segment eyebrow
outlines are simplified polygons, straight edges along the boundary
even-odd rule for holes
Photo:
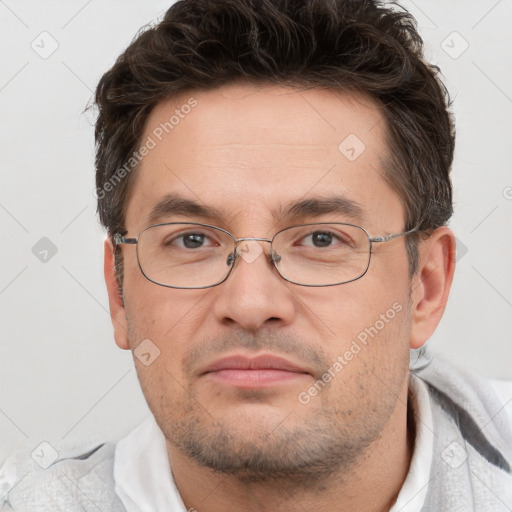
[[[280,221],[290,221],[307,218],[314,218],[329,214],[337,214],[354,221],[362,221],[365,213],[359,203],[344,196],[326,196],[309,198],[297,201],[292,201],[271,212],[274,219]],[[148,216],[150,224],[157,223],[165,217],[173,215],[187,217],[199,217],[214,221],[225,221],[228,216],[226,212],[212,206],[206,205],[180,196],[176,194],[168,194],[152,209]],[[230,220],[236,216],[229,215]]]
[[[360,221],[364,220],[364,215],[363,208],[355,201],[343,196],[330,196],[326,197],[314,197],[295,202],[288,203],[279,209],[273,216],[277,219],[282,219],[289,220],[301,218],[312,218],[319,217],[326,214],[335,214],[340,215],[351,220]]]
[[[223,219],[224,215],[223,212],[211,206],[207,206],[193,200],[187,199],[175,194],[168,194],[158,203],[155,206],[148,215],[148,219],[151,224],[156,223],[166,216],[175,215],[187,217],[204,217],[213,220]]]

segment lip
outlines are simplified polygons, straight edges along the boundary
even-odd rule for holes
[[[242,388],[261,388],[288,382],[300,378],[311,375],[306,368],[301,367],[282,357],[270,354],[264,354],[253,357],[243,355],[237,354],[221,358],[208,365],[201,373],[202,376],[206,376],[218,382]]]
[[[309,373],[307,369],[301,367],[293,363],[282,357],[270,354],[263,354],[253,357],[235,354],[218,359],[206,367],[201,373],[203,374],[223,370],[260,370],[269,369],[280,370],[298,373]]]

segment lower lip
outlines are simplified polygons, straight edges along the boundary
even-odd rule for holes
[[[242,388],[261,388],[282,383],[286,383],[309,375],[310,374],[289,371],[276,369],[257,369],[253,370],[233,369],[225,369],[211,372],[206,375],[218,382]]]

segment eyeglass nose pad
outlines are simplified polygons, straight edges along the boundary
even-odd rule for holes
[[[279,263],[281,260],[281,256],[274,251],[272,251],[271,256],[271,261],[275,263]]]
[[[236,251],[233,251],[235,252],[229,254],[227,259],[226,262],[227,266],[231,266],[236,257]]]

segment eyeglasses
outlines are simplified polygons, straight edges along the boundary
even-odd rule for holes
[[[229,232],[217,226],[189,222],[181,223],[171,222],[146,227],[136,238],[128,238],[116,233],[113,238],[115,246],[122,244],[137,244],[137,257],[140,270],[149,281],[165,287],[185,289],[199,289],[217,286],[226,280],[240,257],[248,261],[249,247],[241,248],[240,243],[252,241],[270,243],[270,259],[279,274],[284,280],[297,285],[315,287],[339,285],[360,279],[369,269],[373,243],[383,243],[416,232],[417,228],[405,232],[376,237],[370,237],[367,231],[360,226],[344,223],[315,223],[299,225],[285,228],[276,233],[272,239],[254,237],[236,238]],[[262,252],[260,245],[257,255]]]

